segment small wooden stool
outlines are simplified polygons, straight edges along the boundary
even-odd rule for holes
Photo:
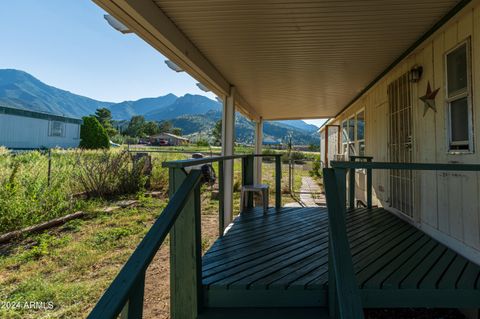
[[[258,193],[261,195],[264,214],[268,211],[269,199],[269,186],[265,184],[258,184],[254,185],[246,185],[242,186],[241,190],[240,205],[240,210],[242,214],[244,212],[247,201],[247,196],[248,192]]]

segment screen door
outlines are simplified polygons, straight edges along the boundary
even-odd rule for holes
[[[409,74],[406,73],[388,85],[387,89],[389,105],[389,157],[391,162],[408,163],[412,162],[413,139],[412,132],[412,100],[411,85],[409,81]],[[390,205],[406,215],[413,218],[413,174],[411,170],[390,170]]]

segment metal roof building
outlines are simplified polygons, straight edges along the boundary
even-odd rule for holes
[[[0,106],[0,145],[12,149],[31,149],[52,148],[56,147],[65,148],[73,148],[78,147],[80,140],[80,127],[82,123],[81,119],[74,118],[40,112]]]

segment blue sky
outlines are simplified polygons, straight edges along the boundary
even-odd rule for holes
[[[2,45],[0,51],[0,68],[10,68],[19,69],[30,73],[47,84],[99,100],[117,102],[164,95],[168,93],[183,95],[187,93],[205,95],[213,99],[213,94],[203,92],[195,86],[196,81],[185,73],[174,73],[164,63],[165,58],[134,34],[123,35],[111,28],[103,18],[104,11],[89,0],[24,0],[8,1],[0,1],[0,41]],[[308,120],[307,122],[318,125],[324,120]]]

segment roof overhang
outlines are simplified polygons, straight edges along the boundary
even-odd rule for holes
[[[357,0],[334,1],[306,0],[302,1],[288,0],[262,1],[247,0],[93,0],[158,50],[219,96],[224,97],[235,87],[237,108],[253,120],[261,117],[266,120],[288,119],[327,118],[335,116],[367,89],[390,68],[409,53],[418,44],[470,1],[450,0]]]

